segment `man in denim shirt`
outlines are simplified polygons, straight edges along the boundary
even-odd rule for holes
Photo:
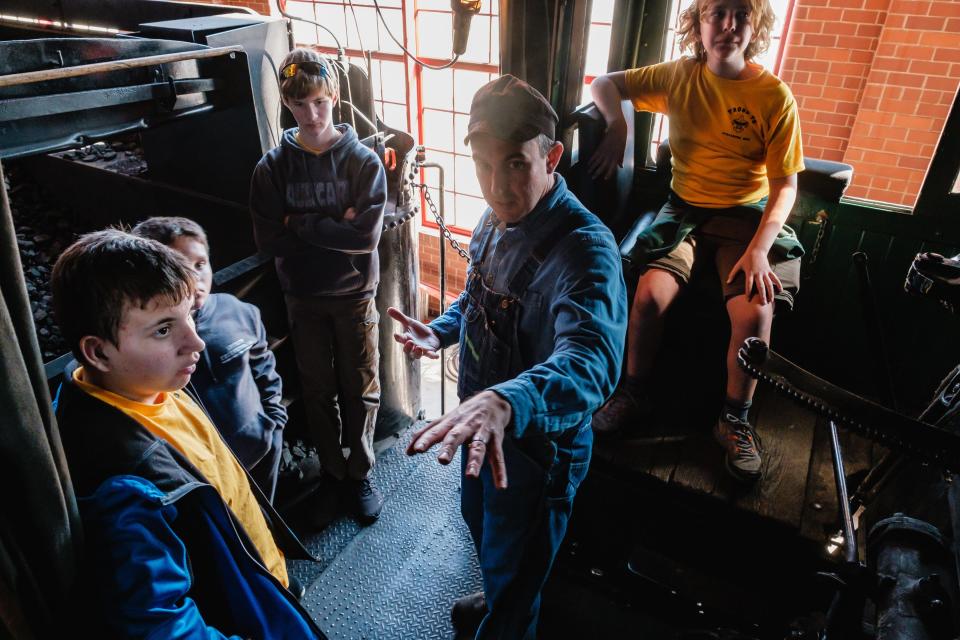
[[[470,246],[471,264],[465,290],[443,315],[427,326],[393,308],[388,313],[403,326],[395,337],[412,357],[436,357],[438,349],[460,341],[459,407],[418,431],[408,445],[408,454],[422,453],[439,442],[438,462],[448,464],[463,444],[461,507],[479,557],[485,591],[459,600],[453,608],[454,623],[462,633],[477,626],[476,638],[534,638],[542,588],[565,532],[575,493],[587,471],[592,445],[591,416],[612,391],[619,376],[627,318],[626,296],[618,252],[612,233],[569,192],[562,177],[554,171],[564,148],[554,137],[558,116],[539,91],[507,74],[479,89],[472,102],[467,141],[472,147],[477,176],[488,207],[475,230]]]

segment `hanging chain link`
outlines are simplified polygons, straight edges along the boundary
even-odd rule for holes
[[[810,267],[816,263],[820,252],[825,235],[826,229],[829,223],[829,215],[825,210],[821,210],[815,215],[815,220],[819,222],[819,226],[809,260],[807,262],[807,266]]]
[[[419,187],[430,210],[439,228],[441,233],[447,240],[452,248],[465,260],[469,263],[471,258],[467,252],[453,236],[440,214],[437,207],[430,194],[429,187],[425,184],[417,184],[413,186]]]
[[[809,256],[805,256],[801,264],[801,280],[809,280],[814,277],[815,269],[826,233],[826,229],[829,223],[829,214],[824,210],[820,210],[816,215],[814,219],[818,225],[817,234],[815,239]]]

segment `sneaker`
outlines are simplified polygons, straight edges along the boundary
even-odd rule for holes
[[[306,593],[306,585],[303,583],[296,577],[292,575],[288,575],[288,589],[292,595],[293,594],[297,601],[302,601]]]
[[[760,452],[760,439],[750,424],[728,414],[720,418],[713,430],[714,439],[725,449],[725,465],[728,472],[737,479],[743,481],[757,481],[761,476],[761,470],[762,462]]]
[[[355,503],[356,514],[359,521],[364,525],[368,525],[374,522],[379,518],[383,504],[383,499],[372,479],[368,477],[361,480],[348,480],[348,491],[350,492]]]
[[[458,637],[462,636],[473,637],[488,611],[484,591],[479,591],[458,599],[454,603],[451,609],[451,621]]]
[[[629,427],[636,427],[638,422],[645,421],[651,415],[647,404],[637,392],[633,391],[622,385],[617,387],[613,395],[601,409],[594,414],[592,423],[594,431],[599,437],[610,436],[618,433]]]

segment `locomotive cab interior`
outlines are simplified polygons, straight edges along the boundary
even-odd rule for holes
[[[316,454],[310,450],[284,301],[271,257],[256,252],[248,205],[250,177],[258,160],[294,121],[280,102],[276,65],[298,41],[281,2],[266,15],[235,6],[152,0],[52,0],[45,20],[12,20],[38,12],[32,1],[14,0],[0,14],[0,166],[3,188],[0,347],[4,368],[0,543],[0,637],[44,638],[74,585],[85,543],[52,408],[70,353],[53,323],[48,282],[51,264],[78,234],[160,215],[182,215],[199,221],[209,234],[215,291],[232,293],[260,310],[283,383],[290,417],[276,503],[320,562],[290,561],[290,571],[308,587],[303,606],[330,638],[449,638],[448,603],[481,587],[478,563],[459,510],[459,474],[428,457],[403,455],[410,429],[434,417],[437,384],[394,341],[388,306],[426,319],[421,228],[431,205],[418,138],[404,123],[383,121],[371,75],[357,56],[334,58],[342,93],[334,121],[350,123],[387,169],[388,200],[380,245],[380,373],[383,392],[375,439],[377,477],[387,499],[383,519],[367,529],[342,514],[320,524],[310,514],[322,488]],[[723,400],[725,347],[730,333],[714,271],[697,272],[671,311],[651,393],[664,408],[662,424],[624,439],[596,442],[589,474],[578,493],[569,529],[544,592],[539,635],[545,638],[811,638],[825,636],[952,638],[960,632],[960,485],[949,453],[960,449],[957,321],[935,295],[909,295],[903,283],[918,253],[960,254],[960,98],[955,94],[914,208],[908,212],[848,195],[858,164],[807,156],[789,222],[804,248],[801,289],[793,309],[777,309],[768,360],[744,358],[761,379],[751,415],[765,449],[763,481],[746,487],[726,477],[709,429]],[[642,266],[635,263],[633,245],[666,200],[672,175],[669,141],[650,149],[653,118],[624,104],[629,130],[624,164],[609,181],[592,178],[586,167],[604,132],[604,118],[581,96],[590,1],[564,3],[499,2],[500,68],[542,89],[558,112],[565,151],[559,170],[581,201],[611,229],[618,243],[630,299]],[[621,69],[658,62],[668,31],[670,2],[616,0],[609,68]],[[440,381],[455,375],[456,354],[447,354]],[[79,25],[112,24],[112,31],[92,34]]]

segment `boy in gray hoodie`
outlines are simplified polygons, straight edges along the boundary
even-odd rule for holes
[[[377,155],[359,142],[355,130],[348,124],[332,124],[332,110],[339,97],[338,77],[332,63],[315,51],[297,48],[282,60],[279,75],[283,103],[292,113],[298,126],[284,132],[280,146],[267,153],[255,168],[251,190],[251,209],[256,243],[260,251],[275,255],[277,273],[285,296],[310,431],[327,475],[342,485],[344,495],[352,501],[359,519],[366,524],[378,519],[383,500],[369,477],[374,463],[373,438],[380,393],[378,374],[378,314],[374,301],[379,279],[378,245],[386,200],[386,173]],[[340,443],[350,448],[349,457],[344,458]]]

